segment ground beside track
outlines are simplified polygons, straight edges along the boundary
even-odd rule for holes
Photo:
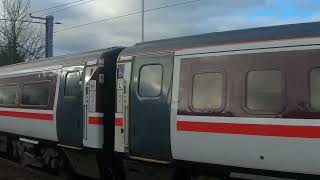
[[[24,167],[13,162],[0,158],[0,180],[58,180],[60,179],[56,177],[45,173],[36,171],[29,168]]]
[[[38,170],[23,166],[14,162],[8,160],[1,157],[0,158],[0,180],[66,180],[66,178],[63,178],[52,175]],[[91,180],[93,179],[73,175],[72,178],[67,179],[69,180]]]
[[[30,168],[24,167],[11,161],[1,158],[0,159],[0,180],[63,180],[63,179],[53,175]],[[252,178],[252,180],[283,180],[280,178],[256,178]],[[83,177],[75,177],[71,179],[78,180],[90,180],[90,179]],[[243,179],[238,179],[234,178],[236,179],[229,179],[232,180],[245,180]]]

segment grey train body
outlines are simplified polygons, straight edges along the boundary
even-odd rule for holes
[[[76,173],[96,178],[137,179],[149,178],[158,179],[195,179],[230,176],[234,172],[269,174],[272,176],[311,177],[320,175],[320,159],[318,154],[320,135],[320,23],[305,23],[213,33],[141,43],[128,48],[116,47],[84,53],[51,58],[42,60],[0,67],[0,151],[21,162],[48,168],[57,171],[64,168],[63,162],[67,161]]]

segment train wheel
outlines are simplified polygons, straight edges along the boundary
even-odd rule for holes
[[[112,169],[104,168],[101,172],[101,179],[116,180],[125,180],[125,174],[123,170],[124,169],[122,169],[118,167],[113,167]]]
[[[50,160],[47,165],[48,168],[50,172],[56,175],[62,180],[66,180],[77,179],[76,177],[75,179],[75,175],[72,167],[65,156],[60,152],[59,156],[55,156],[50,158]]]
[[[9,159],[10,159],[16,162],[19,162],[21,158],[19,151],[18,142],[9,138],[8,137],[7,146],[7,152]]]
[[[113,179],[114,180],[125,180],[125,173],[122,167],[114,167],[112,171]]]
[[[182,168],[177,168],[175,171],[174,178],[172,179],[177,180],[191,180],[191,177],[187,170]]]
[[[59,179],[64,180],[68,180],[77,179],[79,178],[75,178],[76,176],[74,173],[74,172],[71,166],[67,165],[66,165],[62,167],[61,166],[59,167],[55,166],[57,165],[55,164],[59,162],[53,162],[56,160],[52,161],[53,168],[54,167],[58,167],[54,169],[52,168],[49,170],[50,172],[59,177]]]

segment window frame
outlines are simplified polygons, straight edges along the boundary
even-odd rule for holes
[[[15,104],[1,104],[0,102],[0,107],[17,107],[19,104],[19,94],[18,96],[19,92],[19,87],[17,83],[10,83],[8,84],[2,84],[1,83],[0,88],[2,87],[9,86],[15,86],[16,88],[16,94],[15,92],[16,96],[16,99]]]
[[[247,71],[245,76],[244,83],[244,92],[241,94],[244,94],[243,103],[242,107],[247,113],[255,115],[278,115],[284,112],[287,102],[287,83],[286,85],[287,80],[286,73],[280,69],[252,69]],[[248,77],[250,72],[254,72],[255,71],[279,71],[281,75],[281,103],[282,101],[281,107],[278,111],[270,112],[272,111],[251,109],[247,107],[247,94],[248,96],[247,89],[248,91],[247,83]]]
[[[313,67],[309,69],[308,74],[308,95],[307,99],[308,97],[307,103],[308,101],[308,108],[310,112],[315,112],[313,113],[320,112],[320,109],[318,110],[312,107],[311,98],[311,74],[313,70],[318,69],[320,70],[320,67]]]
[[[66,98],[75,98],[79,96],[71,96],[67,95],[66,97],[67,78],[67,76],[70,74],[74,73],[78,73],[79,79],[79,83],[83,80],[82,79],[81,72],[76,70],[74,71],[68,71],[65,75],[65,80],[63,93],[63,97]],[[80,91],[80,95],[81,97],[82,86],[79,84]]]
[[[150,64],[145,64],[140,67],[139,72],[138,84],[137,93],[140,98],[155,99],[160,97],[163,91],[163,83],[164,73],[164,69],[162,64],[154,63]],[[144,67],[151,66],[153,65],[156,65],[161,66],[162,73],[161,76],[162,74],[161,79],[161,89],[158,95],[156,96],[142,96],[140,93],[140,89],[141,75],[141,71]]]
[[[51,91],[51,86],[52,84],[50,80],[44,80],[40,81],[31,81],[23,83],[22,82],[21,93],[20,103],[22,107],[30,107],[45,108],[49,107],[50,103]],[[47,89],[49,90],[48,95],[47,104],[45,105],[29,105],[23,104],[22,100],[23,98],[23,92],[25,85],[36,84],[41,84],[43,83],[47,83],[49,88]]]
[[[226,72],[224,71],[198,71],[195,73],[193,73],[192,78],[192,80],[190,84],[192,86],[190,87],[191,91],[190,96],[188,104],[191,111],[195,113],[209,114],[212,113],[219,113],[225,110],[226,106],[227,96],[227,81],[228,81]],[[222,94],[222,103],[220,107],[216,109],[213,109],[209,111],[202,110],[194,107],[193,104],[193,102],[194,88],[193,88],[195,76],[201,74],[209,74],[211,73],[220,73],[222,76],[222,89],[223,87]]]

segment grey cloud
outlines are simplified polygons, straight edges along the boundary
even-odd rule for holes
[[[223,21],[228,21],[235,20],[235,17],[245,16],[248,12],[267,6],[268,1],[264,0],[246,0],[240,1],[224,0],[220,0],[212,1],[206,0],[208,1],[201,1],[198,3],[162,10],[158,12],[151,12],[146,14],[146,25],[147,39],[151,40],[167,38],[179,36],[183,36],[196,34],[217,31],[227,29],[225,28],[221,28],[227,25]],[[219,19],[219,22],[212,21],[212,19]]]
[[[319,19],[319,16],[315,16],[306,18],[299,18],[279,19],[277,15],[252,17],[249,15],[254,12],[268,11],[276,14],[278,9],[274,5],[274,0],[202,0],[202,1],[194,3],[146,13],[146,40],[152,40],[197,34],[218,31],[280,24],[310,21]],[[65,49],[73,51],[83,51],[119,45],[128,46],[140,41],[141,29],[141,19],[140,15],[136,15],[130,17],[109,21],[55,34],[55,46],[61,49]],[[96,0],[84,6],[81,6],[67,10],[56,15],[56,19],[64,24],[60,26],[55,26],[56,30],[60,30],[68,27],[93,21],[125,14],[142,10],[140,0]],[[146,0],[146,9],[150,9],[170,4],[182,2],[187,2],[184,0]],[[37,9],[61,3],[62,0],[58,1],[52,0],[45,1],[41,0],[32,0],[34,8]],[[306,0],[304,5],[297,5],[306,8],[315,7]],[[59,54],[71,51],[59,51]],[[293,0],[296,2],[302,2],[302,0]]]

